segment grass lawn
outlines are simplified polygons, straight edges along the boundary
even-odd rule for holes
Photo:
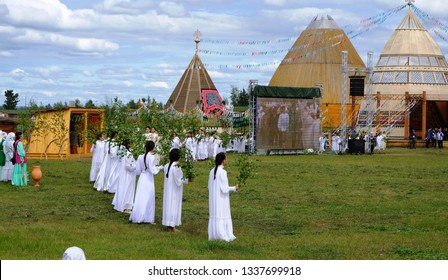
[[[19,190],[6,183],[0,183],[0,259],[60,259],[66,247],[75,246],[83,248],[88,259],[116,259],[120,260],[155,259],[211,259],[251,260],[268,259],[306,259],[310,260],[331,259],[351,260],[356,259],[431,259],[448,259],[448,149],[410,149],[394,148],[375,155],[342,155],[256,156],[258,167],[256,177],[248,180],[248,184],[236,193],[231,193],[231,202],[235,241],[230,243],[207,240],[208,210],[208,193],[207,186],[209,162],[197,162],[201,175],[185,187],[181,231],[173,233],[166,232],[161,225],[163,174],[156,175],[156,225],[129,223],[127,214],[114,211],[111,204],[114,195],[95,191],[89,181],[90,159],[40,162],[43,175],[40,189],[29,186]],[[229,154],[227,170],[231,184],[235,184],[237,173],[234,154]],[[34,162],[30,160],[28,166],[29,173]]]

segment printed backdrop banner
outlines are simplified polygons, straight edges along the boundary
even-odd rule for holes
[[[320,108],[320,99],[314,99],[282,98],[258,97],[256,106],[256,148],[270,150],[284,149],[293,150],[306,150],[310,149],[317,150],[319,145],[318,140],[321,131]]]

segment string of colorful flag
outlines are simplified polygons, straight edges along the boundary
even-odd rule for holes
[[[442,31],[446,33],[448,32],[448,26],[439,20],[433,17],[432,17],[417,7],[413,5],[412,6],[415,14],[424,22],[429,25],[434,23],[434,27],[429,31],[431,31],[439,38],[448,43],[448,39],[438,31]]]
[[[301,50],[306,48],[315,46],[337,39],[341,38],[345,35],[343,34],[339,34],[332,37],[325,39],[321,41],[315,42],[310,43],[287,49],[278,50],[264,51],[241,52],[225,52],[209,50],[205,50],[199,49],[198,52],[206,54],[220,55],[231,56],[248,56],[269,55],[283,53],[285,52]]]
[[[276,43],[281,43],[293,41],[297,40],[297,35],[296,37],[284,38],[268,40],[263,40],[239,41],[217,40],[213,40],[205,39],[201,40],[201,44],[223,44],[230,45],[228,44],[243,45],[258,45],[263,44],[261,45]],[[392,9],[390,10],[365,19],[360,20],[361,26],[357,30],[370,27],[378,23],[378,22],[382,22],[386,19],[392,15],[397,13],[407,6],[407,4]],[[310,34],[303,38],[314,36],[322,35],[333,30],[326,30],[316,33]],[[352,25],[345,25],[342,29],[346,30],[354,26]],[[356,32],[356,29],[351,31],[347,32],[347,34]]]
[[[282,52],[287,52],[287,51],[304,49],[311,46],[314,46],[328,42],[336,38],[341,38],[341,40],[330,45],[298,56],[288,58],[281,61],[276,61],[264,63],[254,63],[231,65],[219,65],[205,64],[206,68],[221,69],[231,69],[256,68],[277,65],[281,63],[292,63],[302,58],[309,57],[328,50],[346,41],[344,38],[344,34],[339,34],[339,35],[316,42],[299,46],[285,50],[277,50],[261,52],[260,51],[247,53],[229,52],[224,52],[205,50],[199,50],[200,52],[208,54],[225,55],[234,55],[247,56],[275,54]],[[387,12],[381,13],[381,17],[376,16],[364,21],[369,23],[362,25],[364,29],[355,34],[356,31],[351,31],[347,32],[347,36],[351,39],[369,31],[375,25],[383,24],[387,19],[407,6],[408,5],[403,5]],[[306,36],[312,35],[310,34]]]
[[[446,33],[448,32],[448,25],[433,17],[423,11],[414,5],[411,5],[412,9],[413,9],[415,14],[421,19],[426,22],[432,22],[435,26],[436,27],[440,29]]]

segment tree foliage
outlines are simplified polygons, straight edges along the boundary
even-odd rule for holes
[[[248,106],[249,104],[249,95],[246,91],[245,89],[240,90],[234,86],[232,86],[231,93],[231,101],[233,106]]]
[[[4,92],[5,98],[3,108],[9,110],[16,110],[17,104],[19,101],[19,93],[14,93],[14,91],[12,90],[7,90]]]

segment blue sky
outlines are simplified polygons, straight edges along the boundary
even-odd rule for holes
[[[339,1],[303,0],[251,0],[247,1],[219,0],[178,0],[164,1],[142,0],[0,0],[0,105],[4,102],[3,92],[9,88],[20,94],[20,106],[32,101],[43,105],[79,99],[83,105],[90,98],[98,105],[106,103],[116,96],[125,102],[149,96],[165,104],[195,52],[193,31],[200,29],[204,41],[199,45],[199,49],[225,53],[220,55],[203,53],[199,54],[214,82],[223,97],[228,97],[231,87],[246,88],[249,79],[257,79],[260,84],[267,84],[285,53],[254,56],[228,55],[239,52],[283,50],[291,47],[294,41],[244,46],[233,44],[212,44],[218,40],[234,42],[274,40],[284,38],[297,38],[315,16],[331,15],[346,31],[359,27],[362,20],[405,4],[404,0]],[[367,51],[373,51],[375,63],[385,43],[405,14],[406,10],[402,10],[371,30],[351,40],[361,57],[365,60]],[[416,0],[415,5],[432,17],[448,25],[448,2],[440,0]],[[448,53],[448,42],[432,34],[444,53]],[[265,66],[238,69],[233,66],[239,64],[262,64]],[[429,20],[424,26],[429,30],[434,27]],[[447,31],[440,31],[441,35],[448,39]],[[226,70],[221,66],[230,66]]]

